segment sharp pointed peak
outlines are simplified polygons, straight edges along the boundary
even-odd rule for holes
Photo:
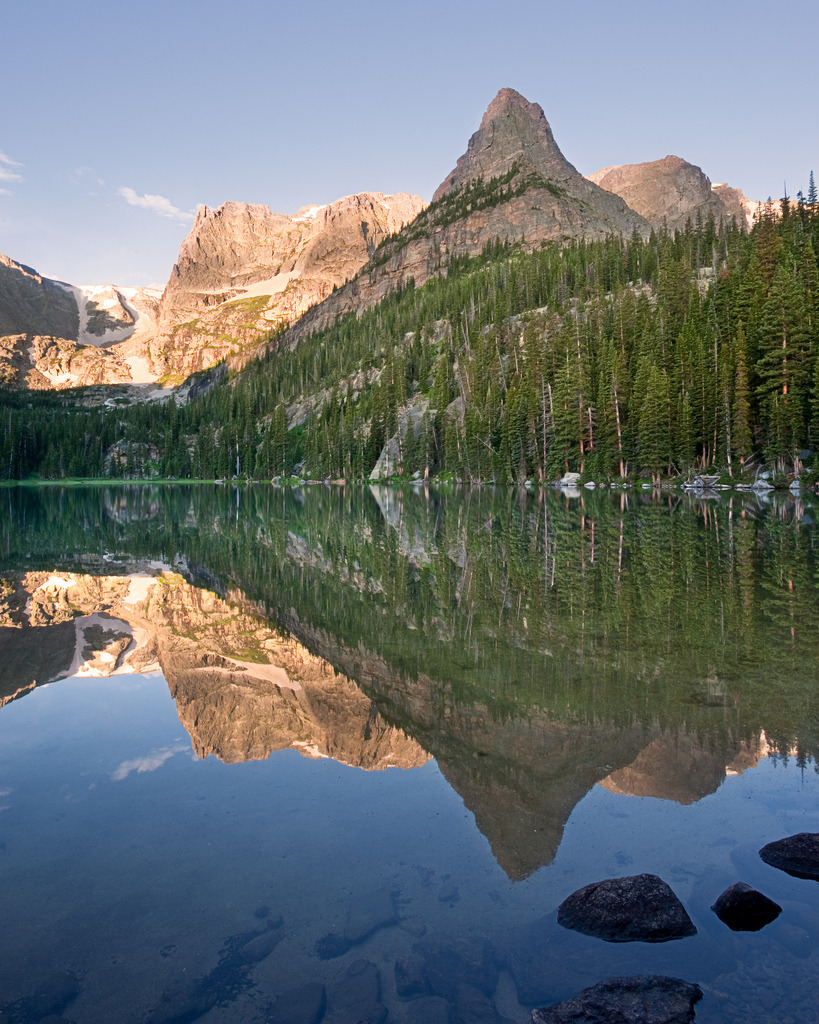
[[[482,118],[481,127],[497,117],[513,110],[522,110],[538,120],[546,118],[540,105],[529,101],[520,93],[511,87],[505,87],[500,89],[487,108]]]
[[[455,168],[435,192],[434,200],[470,180],[481,178],[488,180],[510,172],[524,175],[533,172],[548,180],[563,180],[580,177],[575,168],[565,159],[555,141],[549,124],[540,106],[529,101],[513,88],[503,88],[497,93],[484,114],[480,126],[469,141],[466,153],[460,157]]]

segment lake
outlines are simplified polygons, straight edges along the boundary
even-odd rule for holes
[[[616,975],[667,974],[702,986],[697,1022],[815,1022],[819,885],[772,868],[757,853],[768,841],[819,829],[819,623],[817,534],[811,501],[789,495],[684,496],[678,491],[531,492],[488,487],[440,492],[414,487],[87,486],[0,490],[0,863],[3,867],[0,1002],[4,1022],[148,1023],[528,1022],[531,1011]],[[612,943],[560,926],[556,908],[588,883],[645,872],[664,878],[682,902],[698,933],[675,941]],[[758,931],[731,931],[709,908],[737,880],[753,885],[783,907],[775,921]]]

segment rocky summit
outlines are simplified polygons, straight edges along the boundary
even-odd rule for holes
[[[291,322],[353,277],[369,259],[379,243],[413,219],[426,205],[418,196],[403,194],[364,193],[348,196],[327,205],[304,207],[292,216],[275,213],[266,206],[234,202],[225,203],[217,209],[200,208],[191,232],[184,241],[160,303],[158,334],[151,350],[156,372],[185,376],[259,341],[259,335]]]
[[[432,203],[443,202],[477,182],[505,181],[508,189],[499,188],[499,203],[491,208],[498,214],[487,216],[480,230],[494,232],[489,238],[537,241],[570,237],[599,237],[611,233],[630,234],[635,230],[644,231],[647,225],[624,203],[583,177],[561,153],[541,106],[528,101],[512,88],[501,89],[487,109],[478,130],[469,141],[467,149],[436,191]]]
[[[377,249],[366,268],[350,284],[313,309],[295,326],[290,341],[306,331],[324,327],[340,314],[372,306],[383,299],[395,287],[413,279],[417,287],[443,270],[451,256],[478,256],[487,244],[498,240],[533,247],[547,241],[564,241],[577,238],[601,238],[611,234],[649,233],[649,224],[620,198],[585,179],[561,153],[541,107],[506,87],[492,100],[466,150],[433,195],[433,202],[400,232]]]
[[[745,228],[753,214],[752,206],[740,191],[723,184],[715,186],[700,168],[677,156],[669,155],[662,159],[651,162],[613,166],[600,169],[588,176],[588,180],[620,197],[655,229],[666,228],[670,231],[683,230],[688,220],[695,222],[698,216],[705,220],[712,216],[716,222],[734,220]]]

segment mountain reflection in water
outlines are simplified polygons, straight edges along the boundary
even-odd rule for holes
[[[813,533],[798,502],[762,507],[751,496],[711,503],[665,496],[660,500],[595,495],[572,501],[552,492],[538,496],[488,489],[447,496],[372,489],[133,488],[74,491],[8,491],[0,611],[1,703],[64,676],[161,669],[196,754],[232,763],[261,758],[286,747],[367,769],[422,766],[431,756],[469,809],[508,878],[520,880],[554,859],[572,809],[597,782],[610,791],[691,803],[715,791],[725,779],[767,756],[815,756],[818,723],[813,670],[819,650]]]

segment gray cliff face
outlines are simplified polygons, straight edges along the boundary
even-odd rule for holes
[[[716,222],[735,220],[744,228],[747,222],[747,213],[736,191],[728,186],[712,187],[710,180],[700,168],[676,156],[670,155],[658,161],[602,168],[589,176],[589,180],[621,198],[644,218],[655,229],[666,227],[671,231],[682,229],[690,218],[693,224],[699,215],[704,220],[712,216]]]
[[[458,159],[455,169],[446,177],[433,196],[433,202],[462,187],[466,182],[481,178],[485,180],[501,176],[515,164],[539,172],[546,180],[565,181],[580,174],[564,157],[555,141],[549,124],[541,107],[528,101],[513,89],[503,88],[497,95],[484,113],[479,129],[469,140],[467,151]]]
[[[265,206],[229,202],[214,210],[200,208],[190,234],[184,241],[160,304],[158,337],[151,353],[156,371],[184,376],[257,342],[259,335],[298,318],[311,306],[323,300],[360,270],[380,242],[410,221],[427,205],[418,196],[363,193],[343,198],[329,205],[305,207],[292,217],[272,212]]]
[[[79,315],[75,300],[69,292],[56,283],[39,275],[36,271],[0,254],[0,337],[22,334],[40,335],[77,340],[79,327]]]
[[[49,279],[5,256],[0,255],[0,384],[14,388],[40,390],[111,384],[145,383],[153,379],[143,364],[155,328],[158,294],[148,289],[119,289],[111,285],[81,288]]]
[[[419,215],[408,230],[389,242],[375,261],[346,286],[304,316],[286,339],[292,343],[301,335],[329,324],[339,315],[377,304],[394,288],[412,278],[417,286],[441,272],[450,256],[479,255],[487,243],[499,240],[533,247],[545,241],[563,241],[576,238],[602,238],[609,234],[648,234],[650,225],[621,198],[583,177],[562,155],[540,106],[530,102],[512,89],[502,89],[491,103],[465,152],[434,194],[433,205]],[[490,202],[473,203],[471,209],[450,220],[448,207],[470,182],[485,182],[502,178],[504,192]]]

